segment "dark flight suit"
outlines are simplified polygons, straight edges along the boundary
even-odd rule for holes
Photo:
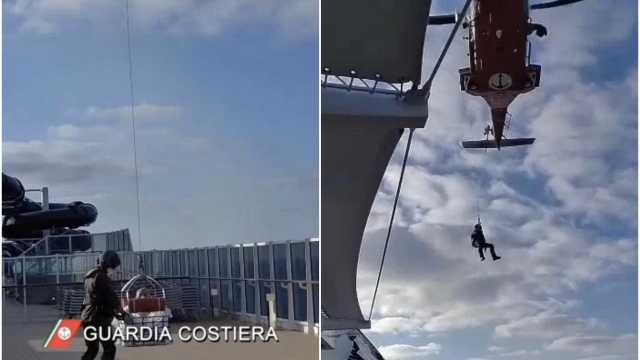
[[[483,260],[485,259],[484,254],[484,249],[489,247],[493,260],[501,259],[496,255],[494,245],[490,243],[487,243],[481,228],[475,228],[471,235],[472,240],[474,241],[478,248],[478,251],[481,259]]]
[[[120,307],[119,299],[111,285],[111,281],[107,274],[106,270],[99,266],[85,274],[85,297],[81,317],[84,326],[95,326],[96,330],[103,328],[102,332],[106,335],[108,330],[115,315],[119,313]],[[93,341],[85,340],[87,348],[86,352],[82,355],[82,360],[92,360],[96,358],[99,350],[99,343],[102,343],[103,351],[102,360],[111,360],[115,359],[116,348],[114,341],[102,341],[98,338]]]

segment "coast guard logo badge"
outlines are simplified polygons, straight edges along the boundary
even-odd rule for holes
[[[55,349],[64,350],[69,348],[81,326],[81,320],[59,320],[56,324],[46,340],[45,339],[44,347],[50,349]]]

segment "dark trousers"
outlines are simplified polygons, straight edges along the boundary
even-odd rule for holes
[[[484,259],[484,249],[489,248],[491,254],[493,258],[496,258],[497,256],[495,252],[494,245],[490,243],[484,243],[478,247],[478,251],[481,258]]]
[[[116,352],[115,341],[103,341],[99,339],[99,336],[97,336],[96,340],[90,341],[85,338],[85,342],[87,349],[81,359],[84,360],[91,360],[95,359],[99,351],[99,344],[102,343],[103,353],[101,359],[104,360],[114,360]],[[108,328],[111,326],[110,322],[102,321],[98,323],[88,323],[84,325],[85,327],[90,326],[95,326],[97,335],[101,330],[105,337],[108,332]]]

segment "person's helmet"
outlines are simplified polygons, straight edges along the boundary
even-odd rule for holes
[[[109,268],[114,269],[118,267],[121,263],[119,256],[115,251],[111,250],[108,250],[103,253],[101,260],[101,263],[102,267],[106,269]]]
[[[480,230],[482,229],[482,227],[480,223],[479,223],[475,225],[475,229]]]

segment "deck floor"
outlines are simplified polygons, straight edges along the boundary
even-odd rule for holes
[[[317,336],[305,334],[301,332],[276,330],[280,342],[258,343],[209,342],[199,343],[192,342],[186,343],[180,342],[173,333],[180,327],[171,325],[171,330],[174,342],[167,345],[132,347],[118,346],[116,358],[121,360],[208,359],[264,359],[285,360],[318,359],[319,344]],[[2,304],[2,360],[46,360],[79,359],[85,347],[80,334],[73,343],[70,350],[66,351],[47,350],[42,347],[44,340],[49,334],[56,322],[61,317],[59,312],[51,306],[39,305],[29,305],[25,313],[23,306],[14,300],[5,298]],[[220,326],[231,326],[240,324],[218,321],[188,323],[191,326],[202,325],[206,327],[213,325]]]

